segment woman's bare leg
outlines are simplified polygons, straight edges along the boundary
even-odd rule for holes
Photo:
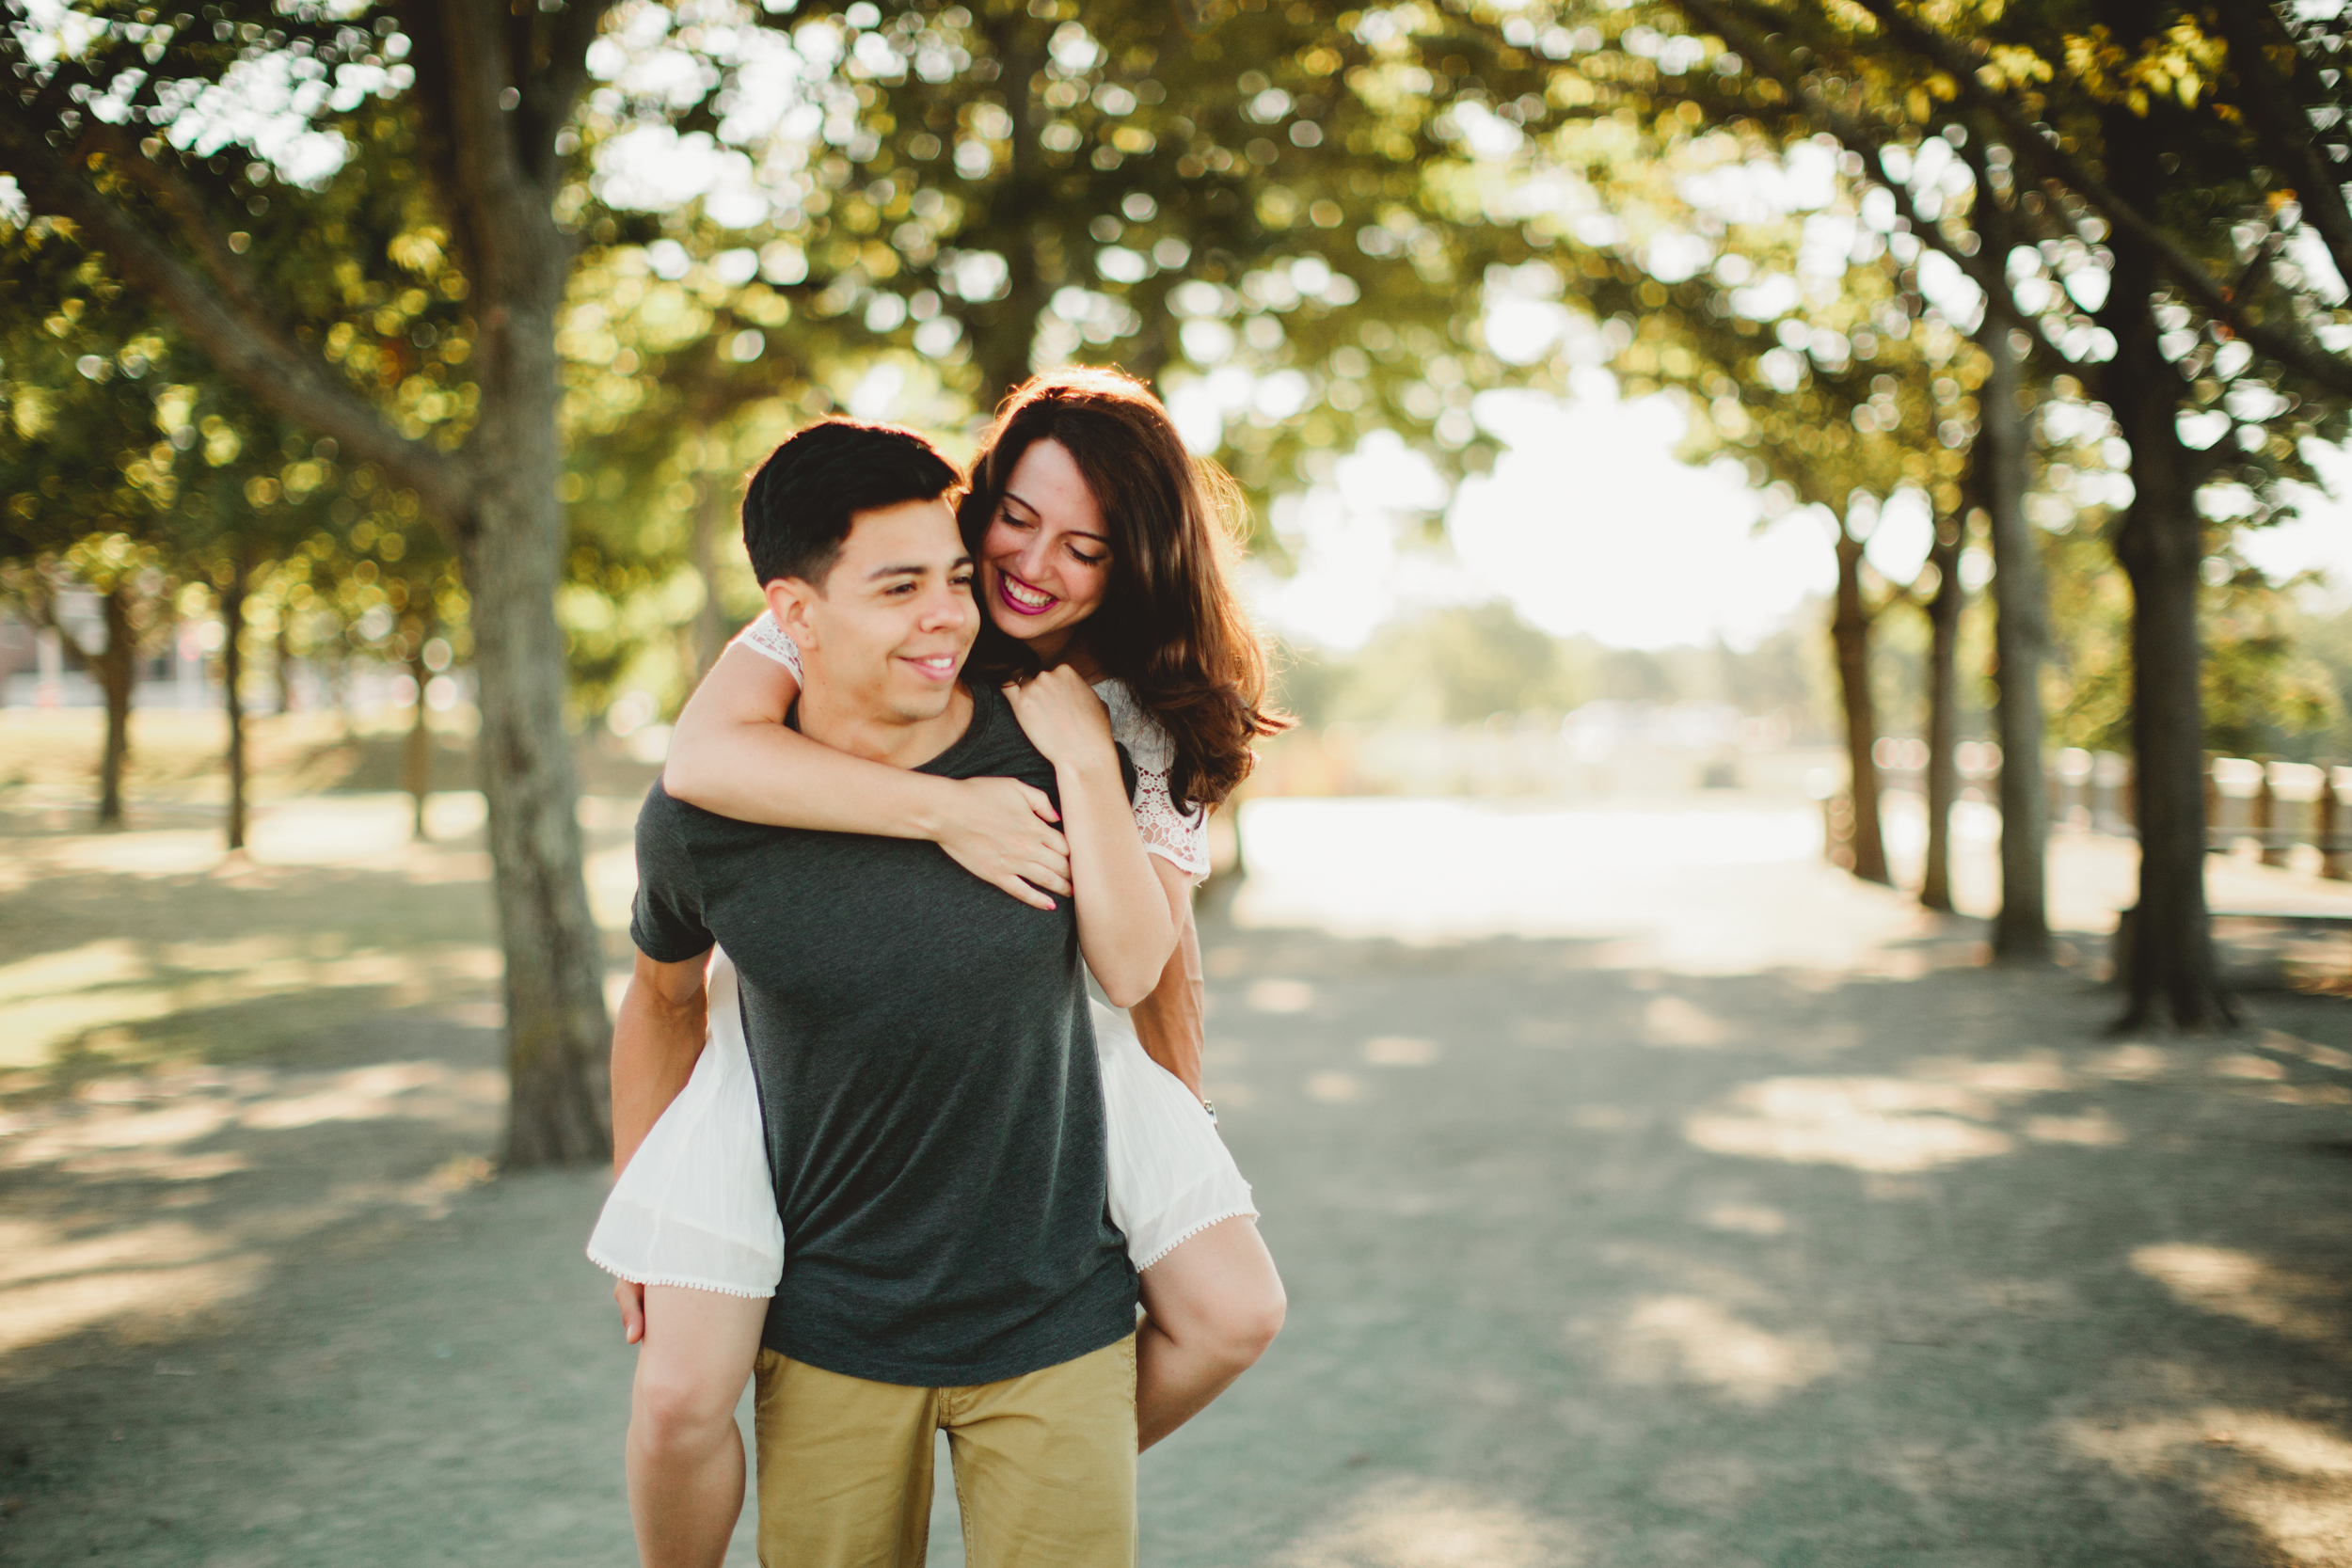
[[[1147,1449],[1200,1411],[1261,1356],[1279,1332],[1286,1313],[1286,1296],[1273,1261],[1251,1218],[1236,1217],[1216,1223],[1177,1246],[1138,1276],[1147,1318],[1138,1335],[1136,1401],[1139,1447]]]
[[[743,1502],[746,1459],[734,1414],[756,1355],[770,1301],[693,1289],[650,1285],[644,1290],[645,1324],[634,1383],[627,1449],[628,1491],[635,1535],[644,1568],[720,1568]]]

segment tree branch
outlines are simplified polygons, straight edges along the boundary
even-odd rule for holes
[[[548,59],[524,97],[537,123],[532,143],[526,150],[535,174],[545,182],[551,184],[555,167],[541,161],[552,157],[553,137],[568,123],[589,79],[585,56],[611,8],[612,0],[573,0],[555,17],[548,34]]]
[[[544,204],[518,155],[512,112],[501,107],[499,99],[509,87],[516,87],[529,62],[509,59],[499,7],[483,0],[426,0],[436,6],[448,55],[443,63],[453,151],[451,197],[461,206],[480,251],[490,298],[505,294],[509,230],[514,212]]]
[[[57,612],[59,588],[72,579],[63,568],[53,563],[45,567],[37,567],[31,575],[41,586],[41,591],[21,594],[20,601],[33,625],[55,634],[67,650],[85,664],[96,665],[99,654],[86,647]]]
[[[1887,0],[1855,0],[1899,42],[1954,78],[1963,95],[1994,116],[2016,151],[2039,164],[2046,179],[2071,188],[2096,208],[2112,227],[2145,246],[2175,286],[2257,351],[2339,394],[2352,396],[2352,367],[2301,333],[2284,331],[2251,318],[2242,300],[2233,300],[2201,262],[2154,222],[2090,170],[2089,166],[2047,137],[2006,95],[1988,89],[1978,76],[1978,62],[1965,49],[1917,23]],[[1686,6],[1705,0],[1681,0]]]
[[[2348,207],[2337,178],[2323,165],[2312,140],[2309,119],[2299,113],[2291,84],[2272,68],[2264,39],[2265,8],[2225,3],[2217,8],[2232,64],[2248,88],[2239,103],[2273,158],[2295,176],[2300,203],[2328,245],[2340,275],[2352,277],[2352,209]],[[2281,41],[2292,50],[2292,40]]]
[[[409,61],[416,73],[410,95],[419,106],[413,118],[414,133],[427,187],[442,199],[437,203],[451,233],[450,251],[461,272],[473,280],[482,277],[482,247],[473,230],[470,211],[454,200],[459,158],[451,139],[450,44],[444,31],[444,15],[439,0],[389,0],[397,13],[400,30],[411,40]]]
[[[92,153],[105,154],[109,168],[133,181],[149,194],[168,219],[175,233],[195,255],[211,282],[240,310],[264,320],[274,316],[244,259],[231,250],[225,235],[197,188],[180,173],[148,155],[126,129],[93,120],[87,122],[67,159],[68,166],[86,166]]]
[[[1940,223],[1922,216],[1906,182],[1894,179],[1884,166],[1879,139],[1850,117],[1835,109],[1806,80],[1805,73],[1777,46],[1709,0],[1675,0],[1680,9],[1772,74],[1837,140],[1863,160],[1871,178],[1889,192],[1911,234],[1950,259],[1985,296],[1986,309],[2007,325],[2028,333],[2040,350],[2062,365],[2074,363],[2051,339],[2040,316],[2018,308],[2006,277],[2006,256],[1992,257],[1981,244],[1974,254],[1966,251],[1943,231]],[[1996,200],[1994,193],[1979,184],[1979,199]]]
[[[428,445],[399,435],[373,406],[319,360],[292,341],[278,322],[201,277],[20,119],[13,96],[0,93],[0,139],[12,172],[33,209],[71,218],[122,276],[158,302],[224,374],[282,415],[332,436],[354,456],[379,464],[395,483],[415,492],[425,510],[453,532],[465,525],[467,484],[460,462]]]

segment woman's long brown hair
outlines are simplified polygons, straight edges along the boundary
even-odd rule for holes
[[[1292,719],[1268,706],[1266,654],[1228,578],[1228,563],[1240,554],[1240,489],[1220,467],[1189,453],[1162,404],[1140,383],[1114,370],[1073,367],[1034,376],[1007,396],[973,466],[971,487],[959,507],[960,530],[977,560],[1020,456],[1037,440],[1054,439],[1070,451],[1109,530],[1110,569],[1104,600],[1076,631],[1104,674],[1121,680],[1174,743],[1169,789],[1176,802],[1213,806],[1228,799],[1252,769],[1252,740],[1291,727]],[[1034,672],[1037,657],[984,613],[971,662],[977,673]]]

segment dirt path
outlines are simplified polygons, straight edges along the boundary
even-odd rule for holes
[[[2352,1009],[2334,1000],[2269,994],[2246,1035],[2194,1043],[2103,1037],[2111,1000],[2077,974],[2011,976],[1971,968],[1975,939],[1796,858],[1589,877],[1574,932],[1400,942],[1210,923],[1215,1092],[1294,1292],[1289,1329],[1257,1373],[1145,1463],[1145,1560],[1163,1568],[1549,1568],[1551,1564],[2352,1565]],[[480,892],[458,847],[367,862],[139,875],[77,838],[11,839],[24,879],[0,911],[0,1037],[56,1040],[76,1005],[96,1021],[50,1066],[0,1058],[10,1115],[0,1151],[0,1560],[31,1564],[628,1563],[617,1457],[629,1362],[580,1243],[602,1189],[593,1173],[484,1180],[498,1094]],[[1312,856],[1270,841],[1242,917],[1301,904]]]

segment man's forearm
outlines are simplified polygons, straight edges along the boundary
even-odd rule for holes
[[[688,1082],[704,1043],[707,1019],[706,995],[698,987],[688,999],[667,1000],[641,979],[633,979],[617,1012],[612,1051],[611,1091],[615,1173],[624,1168],[660,1115]]]

